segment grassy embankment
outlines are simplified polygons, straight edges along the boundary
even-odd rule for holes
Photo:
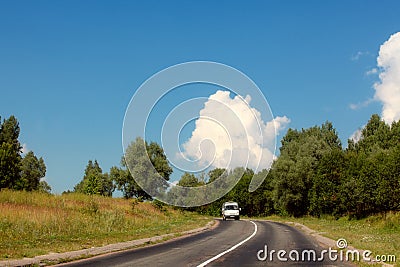
[[[274,216],[268,217],[267,219],[284,222],[288,222],[288,221],[300,223],[334,240],[338,240],[340,238],[345,238],[350,246],[360,249],[372,251],[372,256],[381,255],[395,255],[397,264],[394,266],[399,266],[400,258],[400,213],[389,213],[385,215],[379,215],[371,216],[367,218],[358,220],[349,220],[346,216],[337,220],[332,217],[315,218],[311,217],[295,218],[285,218]],[[362,266],[371,266],[364,263],[358,263]],[[389,264],[395,264],[392,262],[386,262]]]
[[[50,195],[33,192],[18,192],[4,190],[0,191],[0,260],[15,258],[30,257],[55,252],[62,252],[87,248],[170,233],[176,233],[204,226],[210,221],[210,217],[202,216],[193,213],[176,210],[166,207],[158,207],[149,203],[139,203],[133,204],[132,200],[119,199],[96,196],[89,196],[78,194]]]

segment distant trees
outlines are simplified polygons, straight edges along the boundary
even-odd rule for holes
[[[82,182],[76,186],[76,190],[88,193],[111,195],[103,188],[113,188],[111,184],[123,192],[125,198],[151,199],[150,195],[143,190],[143,186],[157,193],[165,191],[167,197],[175,203],[185,205],[193,199],[209,196],[213,190],[223,189],[237,181],[232,190],[221,198],[209,204],[189,209],[216,216],[220,215],[222,202],[231,200],[238,201],[242,209],[242,214],[250,216],[264,216],[275,214],[294,216],[310,215],[314,216],[331,215],[337,217],[347,215],[352,218],[359,218],[375,213],[400,210],[400,122],[395,122],[390,125],[386,124],[378,115],[374,114],[362,130],[360,141],[348,140],[348,147],[344,150],[336,130],[329,121],[321,125],[299,130],[289,129],[281,142],[280,155],[273,163],[271,169],[254,173],[251,169],[237,168],[230,170],[216,168],[205,174],[195,175],[191,173],[184,173],[176,185],[187,189],[173,187],[166,191],[166,182],[172,172],[162,148],[155,142],[148,143],[139,137],[129,145],[121,162],[121,167],[112,167],[109,174],[103,174],[97,162],[89,162]],[[252,178],[258,176],[266,178],[257,190],[251,193],[248,189]],[[200,189],[194,193],[189,188],[212,184],[214,187]],[[109,187],[103,186],[108,183]]]
[[[370,119],[362,131],[361,138],[357,143],[349,140],[349,148],[345,151],[346,157],[345,182],[343,185],[343,202],[349,204],[345,206],[345,211],[352,216],[361,217],[374,213],[400,209],[400,133],[399,128],[400,122],[393,122],[391,126],[387,125],[378,115],[374,114]]]
[[[348,140],[348,148],[343,149],[338,135],[331,122],[327,122],[319,126],[299,130],[289,129],[281,142],[280,155],[274,162],[270,170],[264,170],[254,175],[262,175],[266,178],[259,188],[253,193],[248,193],[248,188],[252,175],[251,170],[247,170],[233,189],[225,196],[213,203],[197,208],[199,212],[215,215],[220,215],[220,207],[223,202],[230,200],[238,201],[242,209],[242,214],[250,216],[261,216],[276,214],[295,216],[312,215],[318,217],[325,214],[337,217],[345,215],[356,218],[367,216],[376,213],[400,210],[400,122],[395,122],[389,126],[375,113],[370,119],[362,131],[360,141]],[[210,179],[216,180],[225,170],[216,169],[209,172]],[[224,172],[231,176],[235,170]]]
[[[93,163],[93,161],[89,160],[87,165],[85,171],[83,178],[74,188],[74,192],[82,193],[90,195],[94,195],[94,194],[106,196],[111,196],[115,188],[112,179],[108,173],[103,173],[96,159]]]
[[[134,197],[142,199],[151,199],[151,196],[141,188],[144,187],[153,191],[148,193],[159,193],[167,186],[163,182],[168,181],[173,169],[169,165],[167,159],[161,146],[154,142],[148,143],[138,136],[127,148],[124,155],[121,160],[121,167],[112,167],[110,171],[111,179],[115,181],[117,188],[123,192],[125,198],[130,198]],[[157,180],[156,177],[163,178]],[[142,186],[142,187],[138,185],[138,181]]]
[[[275,205],[276,213],[298,216],[307,214],[318,216],[325,214],[340,216],[347,214],[359,218],[370,214],[392,210],[400,210],[400,146],[399,123],[395,122],[389,127],[378,115],[373,114],[361,133],[361,139],[357,142],[349,140],[347,149],[343,150],[336,132],[330,123],[326,123],[321,126],[299,131],[290,129],[282,141],[281,154],[272,167],[269,175],[272,176]]]
[[[31,150],[22,158],[22,147],[19,141],[20,128],[17,120],[14,116],[10,116],[8,119],[4,119],[1,123],[0,128],[0,188],[6,188],[18,190],[26,190],[28,191],[39,190],[41,180],[44,176],[45,178],[46,168],[43,158],[37,158]],[[50,191],[51,189],[47,182],[46,191]]]
[[[191,173],[185,172],[182,176],[177,185],[187,187],[194,187],[202,185],[202,184],[199,180],[195,175]]]
[[[121,190],[125,198],[152,199],[152,197],[139,186],[138,181],[149,188],[156,190],[162,189],[164,185],[163,183],[156,184],[154,177],[161,177],[165,181],[169,180],[172,169],[169,165],[163,150],[156,142],[148,143],[139,137],[130,144],[121,160],[121,167],[111,166],[109,173],[103,173],[97,161],[89,161],[86,167],[84,177],[75,187],[73,191],[86,194],[96,194],[106,196],[111,196],[115,189]]]

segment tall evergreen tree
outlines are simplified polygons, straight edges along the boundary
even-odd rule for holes
[[[0,126],[0,188],[13,188],[17,186],[20,182],[21,176],[21,150],[22,148],[18,139],[19,138],[20,130],[19,124],[17,120],[14,116],[10,116],[10,117],[2,122]]]

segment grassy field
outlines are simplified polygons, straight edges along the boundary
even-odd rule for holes
[[[50,252],[62,252],[87,248],[169,233],[176,233],[206,225],[212,219],[197,214],[154,205],[150,203],[135,203],[131,200],[77,194],[51,195],[33,192],[16,192],[3,189],[0,193],[0,259],[20,258],[46,254]]]
[[[397,262],[400,262],[400,213],[390,213],[385,215],[379,215],[371,216],[367,218],[359,220],[349,220],[346,216],[337,220],[332,217],[315,218],[311,217],[295,218],[284,218],[275,216],[269,217],[267,219],[284,222],[288,222],[288,221],[301,223],[325,236],[335,240],[344,237],[349,245],[359,249],[370,250],[373,256],[380,255],[395,255],[397,264],[396,266],[400,266]],[[361,266],[372,266],[366,264],[360,263]],[[394,264],[393,262],[389,263],[387,264]]]

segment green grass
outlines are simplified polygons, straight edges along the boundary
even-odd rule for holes
[[[87,248],[170,233],[177,233],[206,225],[211,219],[210,217],[198,215],[194,213],[180,211],[168,207],[161,209],[147,202],[133,204],[133,200],[76,194],[52,195],[34,192],[22,192],[3,190],[0,193],[0,260],[27,257],[46,254],[52,252],[62,252]]]
[[[320,218],[309,217],[297,218],[286,218],[275,216],[268,217],[267,219],[284,222],[298,222],[320,233],[324,236],[328,237],[334,240],[341,238],[345,238],[350,246],[360,249],[372,251],[373,255],[396,255],[396,262],[400,262],[400,213],[389,213],[385,215],[376,215],[360,220],[350,220],[346,217],[340,218],[337,220],[334,218],[329,216]],[[363,266],[372,266],[366,264],[360,263]],[[394,266],[399,266],[398,264]]]

